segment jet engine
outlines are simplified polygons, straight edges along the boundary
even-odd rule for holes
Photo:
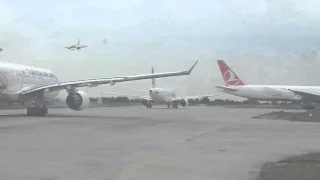
[[[314,109],[314,106],[311,104],[301,104],[301,107],[304,109]]]
[[[314,103],[310,102],[301,102],[301,107],[304,109],[314,109],[315,107],[314,108]]]
[[[152,108],[152,103],[151,105],[152,101],[145,99],[141,101],[143,105],[147,107],[148,109],[149,107]]]
[[[74,93],[69,93],[66,99],[66,103],[68,107],[69,108],[76,111],[79,111],[85,108],[88,108],[90,101],[90,100],[86,93],[82,91],[78,91]]]
[[[182,107],[184,107],[188,106],[188,100],[187,99],[184,99],[180,100],[180,103]]]

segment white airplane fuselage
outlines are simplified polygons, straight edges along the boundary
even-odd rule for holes
[[[170,102],[171,99],[177,96],[176,95],[176,94],[174,90],[172,90],[161,88],[150,88],[149,91],[149,95],[152,100],[157,103],[165,103]]]
[[[9,102],[11,103],[16,102],[27,102],[33,99],[33,97],[27,96],[20,96],[19,93],[24,90],[27,89],[38,86],[53,84],[58,82],[58,78],[49,70],[40,68],[36,68],[22,65],[4,62],[0,62],[0,101]],[[59,91],[52,91],[54,92],[44,93],[44,100],[51,100],[58,96]]]
[[[243,85],[241,86],[232,86],[232,89],[238,90],[236,91],[229,90],[225,90],[218,88],[216,89],[218,90],[225,93],[238,96],[240,97],[259,100],[269,100],[280,101],[297,100],[301,100],[301,97],[295,94],[291,91],[287,89],[302,91],[310,93],[319,94],[320,94],[320,86],[306,86],[274,85]]]

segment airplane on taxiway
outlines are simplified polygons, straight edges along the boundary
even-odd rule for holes
[[[188,100],[194,98],[199,98],[215,96],[216,95],[206,95],[187,97],[182,97],[176,96],[176,91],[173,89],[162,88],[156,87],[155,79],[153,77],[152,80],[152,87],[148,90],[137,90],[133,89],[136,91],[148,92],[150,96],[143,96],[131,95],[125,94],[127,95],[122,94],[106,92],[102,93],[105,94],[126,96],[130,96],[141,100],[142,104],[148,108],[152,108],[152,104],[166,104],[168,108],[172,107],[173,108],[178,108],[179,104],[183,107],[189,106],[188,105]],[[152,66],[151,73],[154,74],[154,69]]]
[[[229,94],[245,98],[258,100],[265,101],[301,101],[301,107],[307,109],[314,109],[314,102],[320,102],[320,86],[303,86],[281,85],[253,85],[245,84],[233,70],[222,60],[217,60],[218,65],[223,79],[226,86],[214,86],[220,91]]]
[[[121,82],[140,80],[175,76],[190,75],[198,61],[188,70],[184,71],[168,72],[152,74],[146,74],[127,76],[123,76],[107,78],[94,79],[80,80],[64,82],[60,82],[55,74],[50,70],[5,62],[0,62],[0,101],[11,103],[22,103],[31,102],[32,106],[27,107],[27,116],[45,116],[48,112],[47,105],[56,98],[61,90],[66,90],[68,94],[66,98],[66,103],[67,107],[73,110],[78,111],[88,107],[89,105],[89,96],[83,91],[78,90],[79,87],[95,87],[99,85],[106,84],[114,85]]]

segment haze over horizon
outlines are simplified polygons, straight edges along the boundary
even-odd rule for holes
[[[187,69],[198,59],[199,63],[190,76],[156,79],[157,86],[176,89],[179,95],[192,95],[212,94],[217,93],[212,86],[224,84],[216,63],[216,59],[224,59],[242,79],[246,84],[265,84],[320,85],[318,48],[320,48],[320,2],[313,0],[302,1],[294,0],[259,0],[253,1],[245,0],[239,1],[223,0],[177,1],[125,0],[112,1],[108,0],[93,0],[89,1],[81,0],[60,1],[20,0],[0,0],[0,47],[4,49],[0,54],[0,60],[51,69],[63,81],[81,79],[150,73],[151,66],[155,67],[155,72],[182,70]],[[98,96],[102,91],[125,93],[131,93],[131,89],[146,89],[151,87],[151,80],[145,80],[136,82],[120,83],[112,87],[105,85],[94,88],[88,89],[88,93],[93,96]],[[63,47],[76,43],[78,38],[89,47],[78,51],[70,51]],[[231,99],[237,99],[237,97],[220,94]],[[107,39],[108,43],[103,45],[103,39]]]

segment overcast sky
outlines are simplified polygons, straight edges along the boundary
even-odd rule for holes
[[[319,60],[316,53],[320,47],[320,1],[312,0],[243,0],[239,1],[231,0],[163,0],[159,1],[143,0],[71,0],[67,1],[57,0],[0,0],[0,45],[4,50],[0,55],[2,61],[21,63],[50,69],[56,73],[62,81],[89,78],[146,73],[150,72],[151,65],[155,66],[156,72],[163,71],[181,70],[189,68],[195,60],[199,60],[199,64],[191,76],[157,79],[157,86],[177,89],[179,95],[215,94],[214,85],[224,85],[216,63],[216,59],[225,59],[246,84],[282,84],[305,85],[320,85],[319,72]],[[96,95],[103,91],[126,93],[130,93],[132,88],[139,89],[146,89],[151,87],[151,80],[118,84],[113,87],[106,85],[88,90],[91,95]],[[77,38],[81,38],[81,43],[90,46],[80,51],[69,51],[63,47],[76,43]],[[108,39],[108,44],[103,44],[104,38]]]

